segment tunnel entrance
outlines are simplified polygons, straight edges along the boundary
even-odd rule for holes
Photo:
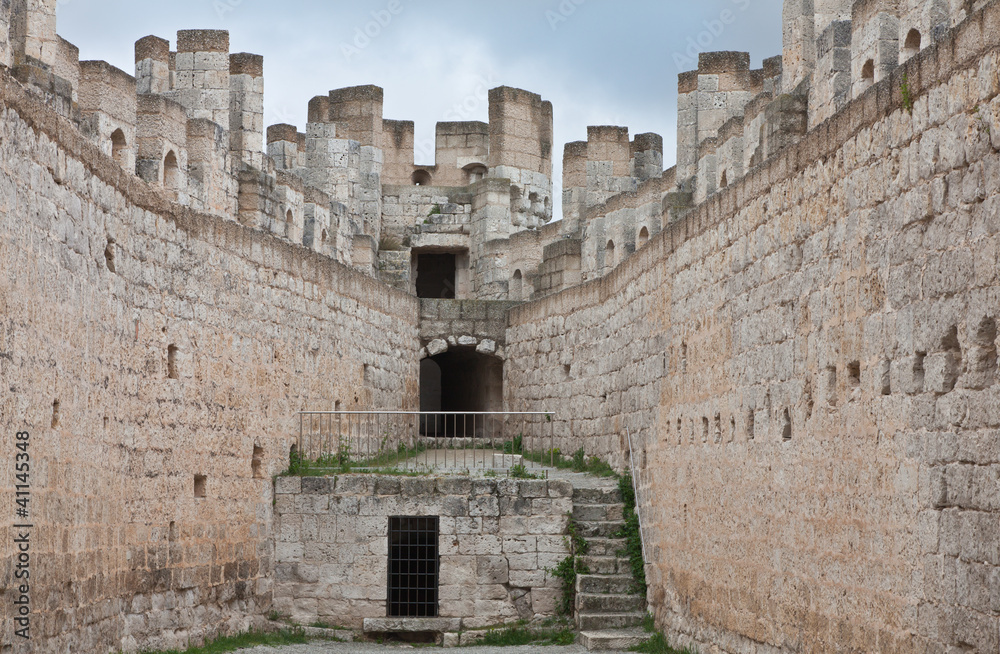
[[[426,417],[422,425],[422,433],[429,436],[470,437],[483,434],[486,423],[469,414],[483,412],[498,412],[503,410],[503,362],[496,357],[482,354],[470,348],[458,348],[421,361],[420,398],[420,408],[422,412],[454,413],[455,415]]]
[[[435,299],[456,299],[456,253],[420,253],[414,255],[415,259],[416,279],[416,293],[418,298]]]

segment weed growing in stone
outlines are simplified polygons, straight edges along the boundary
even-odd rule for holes
[[[628,557],[635,585],[635,592],[645,595],[646,591],[646,583],[641,533],[632,478],[629,473],[619,478],[619,491],[623,500],[625,525],[613,536],[626,539],[626,546],[619,554]]]
[[[675,649],[671,647],[662,633],[656,632],[650,640],[642,644],[632,647],[629,651],[650,654],[697,654],[697,651],[687,648],[680,650]]]
[[[510,478],[519,479],[541,479],[542,476],[528,472],[527,468],[522,464],[518,464],[510,467],[508,474]]]
[[[365,473],[399,476],[423,476],[431,473],[426,470],[413,470],[399,467],[402,463],[425,452],[426,446],[409,447],[403,443],[394,449],[384,447],[377,453],[367,458],[358,458],[353,455],[349,445],[342,443],[337,453],[321,457],[315,460],[306,459],[294,449],[290,454],[289,468],[280,476],[326,476],[334,474]]]
[[[972,113],[979,129],[979,130],[989,136],[991,130],[990,125],[985,116],[983,115],[981,106],[977,104],[972,110]]]
[[[209,642],[202,646],[190,648],[183,651],[173,650],[156,653],[148,652],[144,654],[219,654],[236,651],[245,648],[262,645],[267,646],[276,646],[308,643],[309,640],[301,629],[290,629],[269,633],[254,631],[239,635],[222,637]]]
[[[902,96],[902,101],[904,109],[912,116],[914,104],[913,100],[908,82],[908,77],[905,73],[902,77],[900,88]]]
[[[580,534],[571,513],[568,521],[566,542],[571,554],[561,561],[554,570],[550,570],[551,574],[561,580],[561,600],[559,608],[560,615],[572,616],[575,605],[576,585],[577,574],[589,574],[589,568],[582,562],[581,557],[586,555],[589,549],[589,544]]]
[[[523,453],[524,459],[546,465],[551,465],[560,469],[569,469],[575,472],[585,473],[600,477],[613,477],[617,475],[615,471],[608,463],[597,457],[587,457],[585,451],[581,448],[568,458],[563,456],[558,448],[545,452],[529,452]]]
[[[379,242],[379,251],[401,251],[403,248],[403,242],[398,238],[391,235],[383,235]]]
[[[531,645],[539,646],[562,645],[570,645],[575,642],[576,634],[571,628],[533,630],[521,625],[517,625],[501,629],[487,631],[483,638],[470,645],[503,647]]]

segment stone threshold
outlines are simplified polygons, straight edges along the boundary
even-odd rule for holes
[[[461,632],[461,618],[365,618],[363,624],[363,630],[365,634],[376,633],[431,633],[442,634],[446,632]]]

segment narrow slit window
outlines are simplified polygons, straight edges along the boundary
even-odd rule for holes
[[[262,470],[263,448],[255,445],[252,452],[251,469],[253,478],[263,478]]]
[[[207,495],[207,477],[204,475],[195,474],[194,477],[194,494],[195,498],[205,498]]]
[[[439,565],[439,517],[389,517],[389,560],[387,617],[438,617]]]
[[[179,379],[178,364],[177,358],[178,352],[178,347],[172,344],[168,346],[168,355],[167,359],[168,377],[170,379]]]

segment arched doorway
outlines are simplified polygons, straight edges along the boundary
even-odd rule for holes
[[[498,412],[503,410],[503,361],[497,357],[476,352],[474,348],[456,348],[421,361],[420,399],[422,412],[436,412],[442,415],[428,417],[422,426],[422,431],[425,435],[448,436],[465,436],[482,435],[487,427],[485,421],[470,414],[486,412]]]

